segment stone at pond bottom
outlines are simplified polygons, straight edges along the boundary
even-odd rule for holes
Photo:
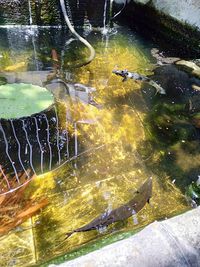
[[[18,83],[14,83],[12,84],[0,85],[0,118],[8,119],[11,118],[18,118],[26,116],[29,116],[33,114],[38,113],[47,108],[54,103],[54,99],[52,94],[48,91],[45,88],[30,84]]]
[[[200,78],[200,67],[195,63],[191,61],[181,60],[179,61],[177,61],[176,64],[177,65],[181,67],[186,71],[191,74],[199,78]]]

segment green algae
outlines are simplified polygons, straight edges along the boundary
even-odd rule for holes
[[[135,234],[144,228],[142,227],[138,227],[140,228],[133,230],[135,231],[130,231],[114,233],[111,235],[106,236],[98,239],[94,241],[90,241],[88,244],[83,245],[79,248],[68,253],[50,260],[45,263],[38,264],[33,266],[47,267],[50,264],[60,264],[66,261],[68,261],[81,256],[86,255],[86,254],[99,249],[103,247],[113,243],[127,238]]]

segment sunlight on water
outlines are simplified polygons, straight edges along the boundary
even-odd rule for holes
[[[69,109],[74,121],[89,121],[93,123],[77,123],[78,148],[78,154],[87,151],[74,160],[65,164],[58,169],[39,176],[29,184],[26,195],[39,200],[47,197],[48,204],[41,212],[7,235],[1,237],[0,256],[1,266],[26,266],[37,261],[42,262],[62,253],[67,252],[107,233],[115,231],[136,229],[157,220],[166,218],[182,212],[189,208],[181,190],[172,183],[170,178],[164,171],[154,172],[153,168],[148,168],[148,161],[159,162],[161,154],[148,144],[149,128],[144,124],[148,109],[141,92],[141,85],[130,80],[126,82],[122,82],[121,78],[112,74],[112,70],[117,68],[140,72],[145,75],[151,75],[154,67],[148,47],[130,32],[122,34],[120,30],[116,35],[105,37],[95,33],[91,39],[96,51],[96,58],[88,65],[79,69],[73,70],[74,82],[82,83],[97,88],[93,96],[95,101],[99,106],[86,105],[81,102],[75,102],[71,103],[60,100],[62,109]],[[109,226],[106,232],[100,233],[96,230],[83,233],[74,233],[69,239],[64,240],[65,234],[86,224],[106,210],[111,210],[129,201],[143,182],[149,177],[153,177],[153,194],[150,205],[146,205],[137,216],[137,221],[130,217],[125,223]],[[151,88],[153,96],[155,89]]]

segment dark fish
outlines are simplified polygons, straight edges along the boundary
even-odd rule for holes
[[[84,232],[92,230],[97,230],[101,228],[109,225],[116,222],[125,220],[126,219],[137,213],[145,206],[146,202],[150,202],[149,201],[152,195],[152,179],[150,176],[150,178],[146,180],[142,186],[138,189],[134,198],[132,199],[127,203],[111,211],[108,211],[102,214],[83,227],[78,228],[66,234],[66,239],[72,235],[73,233],[80,232]]]

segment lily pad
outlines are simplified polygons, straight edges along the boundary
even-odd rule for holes
[[[0,118],[8,119],[13,118],[18,118],[32,115],[33,114],[38,113],[42,111],[47,108],[54,103],[54,99],[52,94],[45,88],[38,86],[30,84],[18,83],[14,83],[12,84],[0,85]]]

